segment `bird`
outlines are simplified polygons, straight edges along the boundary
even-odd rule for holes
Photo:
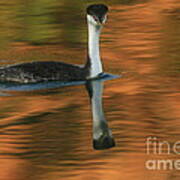
[[[68,63],[57,61],[35,61],[4,66],[0,66],[0,82],[11,82],[27,84],[28,83],[33,83],[53,81],[60,81],[64,82],[75,81],[84,81],[101,77],[103,73],[103,68],[101,59],[100,54],[100,49],[99,44],[101,31],[103,26],[105,23],[107,18],[108,8],[105,4],[91,4],[86,8],[86,12],[88,32],[88,46],[87,59],[85,64],[83,65],[68,64]]]

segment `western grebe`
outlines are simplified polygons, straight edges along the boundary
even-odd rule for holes
[[[87,12],[88,34],[88,52],[87,61],[84,66],[80,66],[71,64],[67,64],[62,62],[44,61],[24,63],[6,66],[4,67],[0,67],[0,81],[7,82],[7,81],[11,82],[26,83],[33,83],[47,81],[75,81],[86,80],[96,78],[100,76],[103,72],[102,63],[100,58],[99,45],[99,39],[102,26],[106,21],[107,14],[108,10],[108,6],[101,4],[94,4],[87,7]]]

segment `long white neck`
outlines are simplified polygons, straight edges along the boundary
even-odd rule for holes
[[[100,57],[99,40],[101,29],[101,27],[100,26],[96,26],[90,22],[88,20],[88,50],[90,62],[90,73],[89,77],[91,78],[93,78],[97,77],[101,72],[102,74],[103,70],[101,61]]]

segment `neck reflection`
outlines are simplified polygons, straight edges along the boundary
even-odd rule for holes
[[[111,131],[106,120],[103,108],[102,98],[103,90],[103,81],[97,80],[91,80],[93,81],[89,81],[86,83],[86,87],[88,91],[91,103],[92,116],[93,120],[93,145],[94,149],[106,149],[115,146],[115,142],[112,135]]]

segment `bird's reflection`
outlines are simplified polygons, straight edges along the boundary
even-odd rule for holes
[[[93,81],[89,81],[86,83],[86,87],[89,94],[91,105],[92,116],[93,124],[93,130],[92,128],[93,134],[93,145],[94,149],[105,149],[110,148],[115,146],[115,142],[110,129],[106,120],[103,108],[102,98],[103,92],[103,84],[104,82],[100,80],[91,80]]]
[[[4,83],[0,83],[0,90],[2,90],[2,94],[0,91],[0,96],[12,96],[11,92],[18,91],[27,92],[33,92],[34,99],[37,99],[38,102],[41,102],[42,96],[39,97],[38,94],[39,93],[43,92],[38,90],[45,90],[45,95],[50,95],[52,92],[52,97],[54,96],[53,94],[58,92],[58,88],[61,88],[65,86],[69,86],[76,85],[85,84],[87,90],[89,95],[91,107],[92,114],[93,128],[92,126],[93,136],[93,145],[95,149],[106,149],[115,146],[115,142],[112,136],[111,130],[108,127],[108,126],[104,113],[103,106],[102,102],[103,88],[104,81],[116,78],[116,76],[113,76],[108,74],[104,74],[104,75],[101,79],[88,81],[86,82],[76,82],[76,84],[72,82],[65,84],[60,83],[56,82],[41,83],[33,84],[16,84]],[[32,115],[30,110],[30,113],[25,110],[23,114],[19,113],[18,120],[18,122],[12,118],[11,117],[12,121],[4,121],[5,123],[5,127],[9,127],[26,123],[32,124],[36,121],[34,119],[36,118],[32,112]],[[38,118],[38,122],[41,122],[41,119],[45,119],[44,115],[45,113],[50,111],[51,106],[47,109],[45,108],[47,107],[42,105],[42,111],[40,108],[40,112],[36,113]],[[58,113],[53,113],[53,117],[59,116],[58,115]],[[52,88],[57,88],[57,90],[49,91]],[[26,101],[30,99],[32,98],[27,98]],[[11,109],[7,110],[11,112]],[[63,112],[59,112],[60,115]],[[50,99],[48,103],[51,102]],[[25,95],[25,97],[28,97],[28,96]]]

